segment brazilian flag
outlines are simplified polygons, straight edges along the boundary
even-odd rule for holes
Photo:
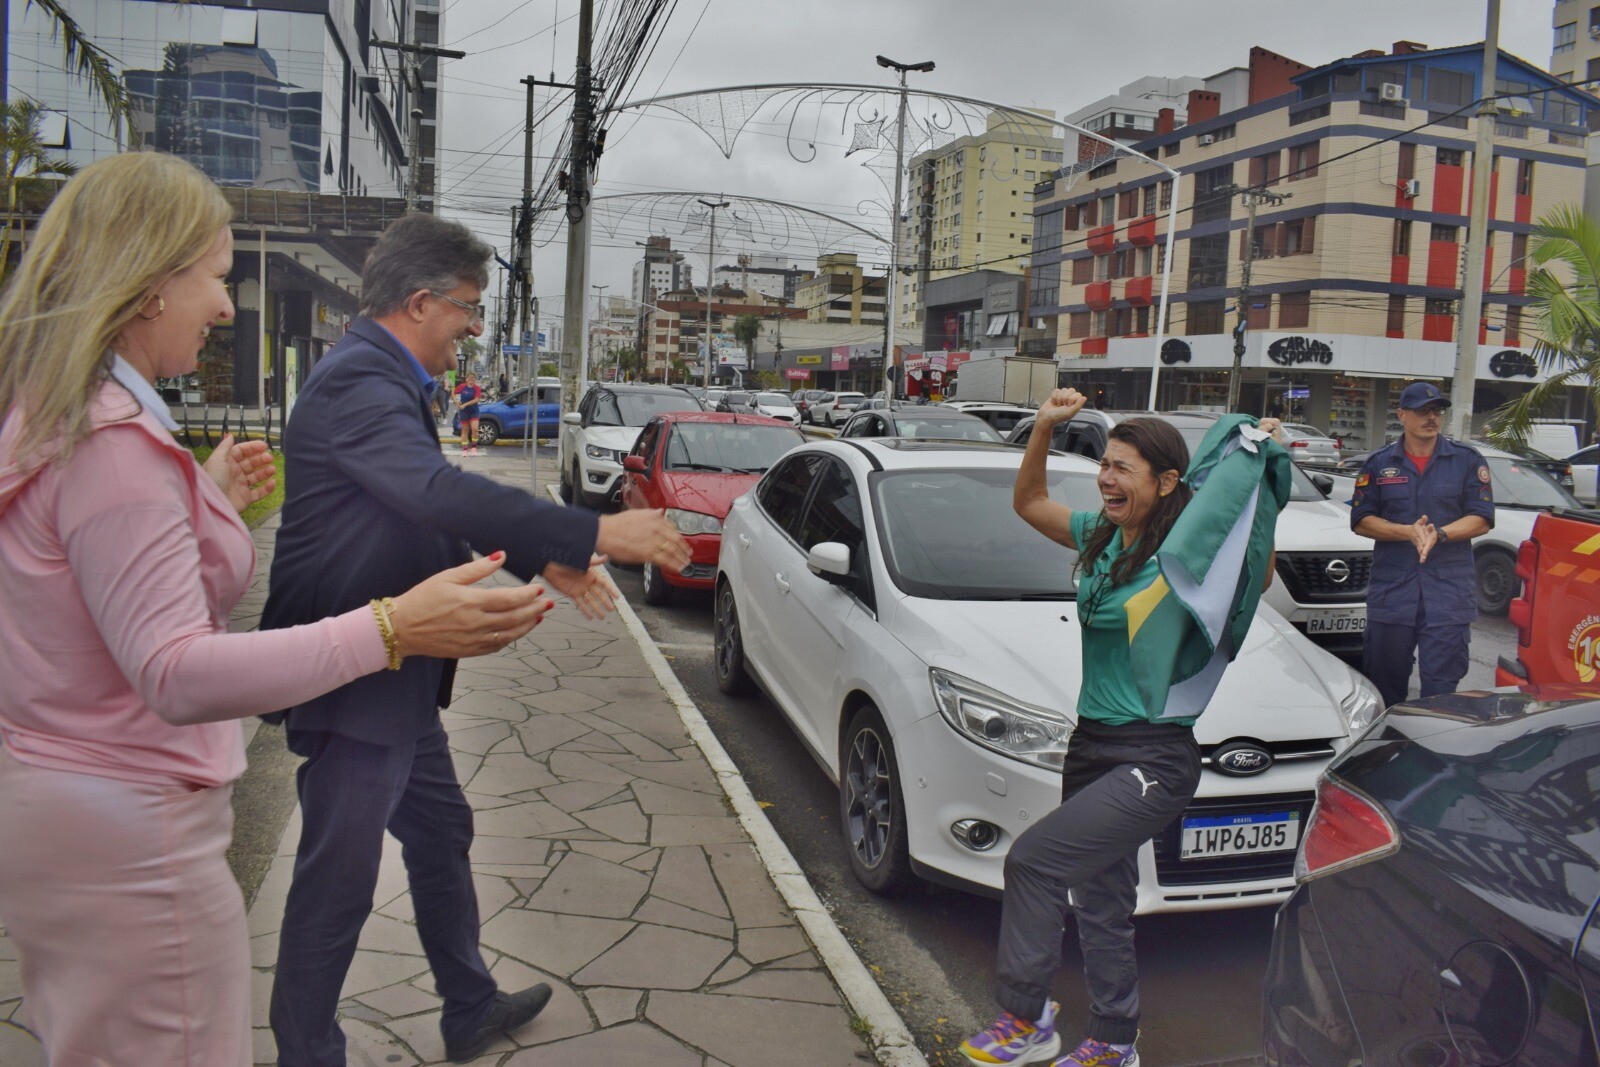
[[[1205,710],[1225,668],[1243,645],[1270,566],[1276,521],[1291,492],[1291,461],[1286,450],[1257,428],[1255,419],[1241,414],[1221,417],[1195,452],[1183,481],[1196,491],[1156,554],[1161,577],[1127,601],[1129,648],[1140,696],[1151,721],[1194,718]]]

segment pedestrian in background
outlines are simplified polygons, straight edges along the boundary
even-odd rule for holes
[[[1042,404],[1014,486],[1014,508],[1029,526],[1078,554],[1077,612],[1081,627],[1083,675],[1062,775],[1062,803],[1015,840],[1006,858],[1002,921],[997,958],[999,1018],[960,1049],[974,1065],[1057,1063],[1057,1067],[1136,1067],[1140,1008],[1132,919],[1137,900],[1139,848],[1184,811],[1200,782],[1201,756],[1192,728],[1248,631],[1260,594],[1272,580],[1272,530],[1292,486],[1288,454],[1266,437],[1277,425],[1232,415],[1217,422],[1192,463],[1184,440],[1171,424],[1156,418],[1129,418],[1112,427],[1097,481],[1104,507],[1097,513],[1072,510],[1050,496],[1046,469],[1052,430],[1081,411],[1087,399],[1074,389],[1061,389]],[[1062,925],[1068,908],[1074,909],[1091,1005],[1086,1038],[1062,1060],[1051,989],[1060,965]]]
[[[477,455],[477,444],[479,401],[483,394],[482,388],[478,384],[476,373],[469,372],[461,385],[457,386],[454,397],[459,407],[461,438],[461,454],[466,455]]]
[[[1451,406],[1434,384],[1416,381],[1403,389],[1399,403],[1402,438],[1370,454],[1356,478],[1351,515],[1352,530],[1375,541],[1368,590],[1363,669],[1388,706],[1405,700],[1414,664],[1420,667],[1421,697],[1454,692],[1469,668],[1470,626],[1477,616],[1476,573],[1471,538],[1487,533],[1495,523],[1490,470],[1478,450],[1442,435],[1443,414]]]
[[[499,376],[498,383],[498,396],[502,398],[508,393],[510,388],[508,376],[506,372],[502,371]]]
[[[364,602],[315,623],[272,633],[228,633],[229,613],[250,584],[256,551],[237,513],[272,490],[275,467],[264,443],[223,440],[203,468],[173,438],[174,424],[153,382],[192,373],[211,327],[234,316],[225,281],[234,263],[228,204],[208,178],[174,156],[130,152],[98,161],[67,182],[42,219],[0,305],[0,740],[0,921],[19,947],[25,1018],[54,1067],[107,1064],[242,1067],[251,1063],[249,953],[243,900],[225,859],[232,831],[231,788],[245,765],[239,718],[314,697],[413,654],[450,655],[492,651],[530,629],[550,603],[537,590],[468,588],[500,566],[487,560],[423,581],[384,610]]]
[[[470,556],[469,547],[507,549],[507,569],[526,579],[538,574],[594,618],[611,609],[616,591],[602,565],[604,558],[682,569],[690,560],[688,543],[661,511],[639,509],[601,517],[580,508],[563,507],[447,464],[427,412],[432,377],[452,365],[458,343],[483,332],[481,300],[492,250],[461,225],[413,213],[394,223],[376,242],[363,269],[363,316],[309,374],[285,430],[287,492],[262,625],[270,629],[319,619]],[[281,1067],[336,1067],[345,1063],[344,1038],[337,1019],[340,992],[374,899],[385,831],[401,841],[419,936],[443,1004],[440,1025],[447,1054],[455,1063],[473,1059],[499,1035],[531,1021],[551,995],[543,982],[512,994],[499,991],[479,950],[479,916],[469,857],[473,836],[472,811],[457,779],[439,709],[450,704],[456,663],[449,657],[418,657],[397,673],[358,681],[322,698],[294,703],[287,713],[288,746],[304,759],[297,776],[302,828],[279,941],[270,1012]]]

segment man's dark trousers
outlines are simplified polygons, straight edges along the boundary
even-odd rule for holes
[[[363,925],[372,910],[385,829],[401,841],[418,932],[445,1007],[440,1025],[447,1035],[465,1034],[483,1020],[497,989],[478,948],[479,916],[468,856],[473,837],[472,812],[459,787],[443,727],[435,720],[433,728],[415,741],[380,746],[321,731],[290,731],[289,748],[306,757],[297,774],[303,827],[282,927],[270,1011],[281,1067],[344,1067],[345,1041],[336,1016],[340,995]]]
[[[1434,624],[1428,619],[1425,604],[1418,603],[1416,625],[1368,621],[1363,653],[1363,672],[1376,686],[1386,707],[1405,701],[1414,664],[1420,667],[1420,697],[1454,693],[1470,667],[1469,647],[1471,631],[1470,624],[1454,623]]]

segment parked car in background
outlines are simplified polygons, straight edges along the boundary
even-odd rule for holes
[[[1339,460],[1341,448],[1336,440],[1314,426],[1298,423],[1284,423],[1282,427],[1284,442],[1294,462],[1313,464],[1335,464]]]
[[[1573,482],[1572,491],[1574,496],[1587,505],[1594,506],[1600,503],[1600,487],[1597,487],[1597,478],[1600,478],[1600,445],[1591,445],[1578,451],[1568,458],[1572,473]]]
[[[620,491],[623,458],[634,446],[641,428],[656,414],[672,411],[703,411],[699,400],[671,386],[638,384],[597,384],[586,393],[575,410],[564,417],[561,428],[560,491],[563,499],[597,509],[616,502]]]
[[[866,398],[863,393],[846,391],[830,393],[811,407],[812,423],[820,423],[831,428],[843,423],[855,409],[858,404]]]
[[[620,496],[623,507],[666,509],[667,516],[687,538],[693,556],[686,570],[674,575],[646,562],[642,576],[644,600],[656,606],[670,601],[676,588],[711,589],[720,547],[722,522],[735,498],[749,490],[779,457],[806,440],[793,424],[752,414],[685,411],[657,414],[646,423],[623,463],[625,471]]]
[[[1322,778],[1296,862],[1297,888],[1277,916],[1263,992],[1264,1061],[1282,1067],[1323,1067],[1330,1064],[1514,1064],[1531,1067],[1595,1064],[1600,1053],[1591,1021],[1600,1016],[1600,800],[1592,784],[1600,769],[1600,703],[1592,689],[1550,687],[1523,692],[1465,692],[1395,705],[1333,762]]]
[[[953,405],[943,405],[982,419],[988,423],[1003,437],[1008,434],[1024,419],[1036,416],[1036,409],[1018,405],[1001,403],[966,402]]]
[[[1476,441],[1472,446],[1482,454],[1490,473],[1495,505],[1495,524],[1489,532],[1473,539],[1476,591],[1480,613],[1504,616],[1521,585],[1514,570],[1520,546],[1531,534],[1538,513],[1554,508],[1576,508],[1580,502],[1566,489],[1554,481],[1540,463]],[[1336,479],[1334,498],[1347,504],[1353,495],[1354,478],[1369,453],[1363,453],[1352,468],[1349,460],[1341,462],[1349,477]]]
[[[1262,597],[1300,632],[1326,650],[1354,663],[1361,654],[1366,624],[1366,604],[1373,543],[1350,530],[1349,493],[1337,501],[1327,498],[1337,479],[1319,473],[1310,475],[1293,465],[1290,500],[1279,516],[1275,531],[1276,579]],[[1090,409],[1055,427],[1052,443],[1058,450],[1075,452],[1097,462],[1104,453],[1108,430],[1119,421],[1149,412],[1112,412]],[[1209,413],[1172,412],[1154,415],[1175,425],[1193,453],[1217,420]],[[1033,418],[1020,423],[1009,440],[1024,445],[1032,434]]]
[[[558,378],[540,378],[535,384],[514,390],[501,399],[479,403],[478,443],[485,446],[493,445],[500,437],[526,438],[532,430],[538,439],[557,437],[560,423],[560,386]],[[460,436],[460,417],[458,409],[452,416],[452,431],[455,436]]]
[[[867,438],[811,441],[784,456],[727,514],[714,598],[714,669],[719,688],[738,694],[759,683],[838,787],[846,860],[856,877],[873,892],[889,892],[925,878],[995,893],[1001,888],[1004,858],[1015,837],[1059,803],[1061,770],[1082,672],[1071,553],[1032,530],[1011,508],[1020,452],[998,444]],[[1263,607],[1195,733],[1206,761],[1197,795],[1183,815],[1139,850],[1138,908],[1144,912],[1271,905],[1291,890],[1293,850],[1310,811],[1317,774],[1378,711],[1378,694],[1359,674],[1299,636],[1277,613]],[[1046,475],[1051,497],[1079,510],[1101,507],[1096,465],[1080,457],[1050,456]],[[1263,827],[1252,834],[1205,833],[1218,825]]]
[[[794,403],[800,414],[802,423],[808,423],[812,421],[810,412],[813,405],[824,397],[828,395],[826,390],[809,388],[797,391],[794,395]]]
[[[706,410],[719,410],[720,403],[727,390],[720,388],[706,388],[699,398]]]
[[[865,411],[857,410],[844,425],[839,434],[840,438],[914,437],[918,438],[1002,443],[1002,437],[985,421],[967,413],[946,410],[936,405],[919,405],[892,403],[882,408]]]
[[[716,403],[714,410],[728,412],[738,412],[748,409],[753,393],[743,390],[725,390]]]
[[[791,394],[777,391],[761,391],[750,394],[748,410],[756,414],[786,422],[794,426],[799,426],[800,416]]]

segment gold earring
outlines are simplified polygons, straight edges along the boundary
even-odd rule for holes
[[[137,313],[138,317],[145,321],[153,321],[158,318],[163,314],[165,309],[164,300],[159,294],[155,296],[158,307],[156,315],[152,316],[148,316],[144,315],[142,310]],[[148,300],[144,303],[148,304]]]

